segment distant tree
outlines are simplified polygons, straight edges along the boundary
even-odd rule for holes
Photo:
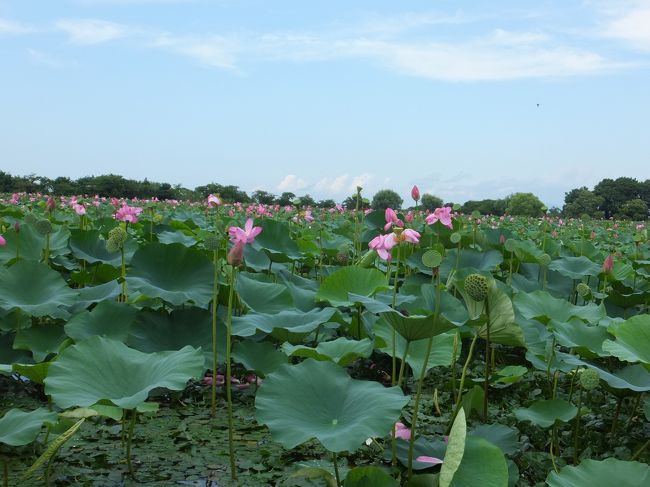
[[[599,208],[603,212],[605,217],[609,218],[619,213],[622,205],[628,201],[636,199],[641,199],[641,192],[645,189],[643,184],[639,183],[636,179],[627,177],[622,177],[615,179],[604,179],[595,186],[593,192],[598,196],[603,197],[603,202]]]
[[[10,174],[3,172],[5,171],[0,171],[0,192],[14,192],[14,178]]]
[[[470,214],[476,211],[483,215],[487,215],[488,214],[500,216],[506,212],[507,203],[505,199],[485,199],[483,200],[470,200],[466,202],[461,206],[461,210],[463,213]]]
[[[209,194],[217,194],[221,197],[223,201],[231,203],[237,202],[246,203],[250,201],[250,199],[246,192],[242,190],[237,186],[233,185],[223,185],[215,183],[211,183],[207,185],[196,187],[195,191],[201,194],[206,199]]]
[[[420,208],[425,211],[428,210],[432,212],[437,208],[443,207],[443,200],[437,196],[430,194],[426,193],[421,196],[420,204]]]
[[[373,197],[371,207],[376,210],[381,210],[391,207],[389,208],[397,209],[401,208],[403,200],[395,191],[388,189],[382,189],[377,192]]]
[[[286,206],[291,205],[296,196],[293,192],[284,192],[277,198],[276,203],[282,206]]]
[[[314,206],[316,205],[316,201],[308,194],[299,197],[300,201],[300,206],[306,207],[307,206]]]
[[[262,190],[256,190],[251,194],[253,201],[254,201],[260,204],[270,205],[275,202],[275,195],[266,191]]]
[[[353,211],[356,207],[357,201],[357,197],[356,193],[342,200],[342,205],[346,208]],[[359,204],[359,208],[364,210],[370,208],[370,201],[366,198],[361,197]]]
[[[565,216],[570,217],[578,218],[586,214],[593,218],[602,218],[604,214],[600,209],[604,202],[604,199],[585,187],[577,188],[565,194],[565,204],[562,211]]]
[[[634,199],[626,202],[621,205],[619,212],[616,216],[619,218],[627,219],[637,221],[642,220],[646,220],[648,216],[648,206],[643,199]]]
[[[56,177],[52,182],[52,189],[54,194],[61,195],[73,195],[79,193],[77,184],[67,177]]]
[[[544,214],[544,205],[539,198],[532,193],[515,193],[507,198],[507,210],[511,215],[536,217]]]
[[[332,199],[326,199],[324,200],[320,200],[317,204],[318,207],[323,208],[333,208],[336,206],[336,202]]]

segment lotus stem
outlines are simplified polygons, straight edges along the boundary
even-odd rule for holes
[[[341,485],[340,481],[340,477],[338,465],[336,452],[332,452],[333,458],[333,462],[335,474],[336,482],[337,487]]]
[[[486,325],[487,329],[487,334],[485,348],[485,375],[484,390],[483,413],[484,421],[488,421],[488,397],[489,387],[490,365],[490,316],[489,299],[490,298],[486,297],[485,302],[485,311],[487,319]]]
[[[127,452],[126,452],[128,472],[130,477],[135,480],[135,474],[133,470],[132,461],[132,443],[134,431],[137,415],[137,410],[133,409],[130,423],[129,428],[127,440]]]
[[[226,372],[225,383],[227,400],[228,424],[229,455],[230,459],[231,474],[232,480],[237,480],[237,475],[234,444],[233,417],[231,379],[231,334],[234,290],[236,278],[236,269],[233,265],[231,273],[229,296],[228,303],[227,326],[226,353]]]
[[[451,370],[452,378],[451,376],[452,388],[452,397],[455,402],[457,397],[456,378],[456,364],[458,352],[459,338],[459,334],[457,331],[454,335],[453,348],[452,357]]]
[[[553,467],[555,472],[558,473],[559,471],[555,460],[554,445],[556,440],[557,434],[557,422],[553,425],[552,430],[552,434],[550,444],[550,448],[549,450]]]
[[[429,337],[427,344],[427,347],[424,361],[418,382],[413,414],[411,424],[411,435],[409,440],[408,461],[408,479],[410,479],[412,475],[412,467],[413,451],[419,411],[420,399],[428,362],[428,358],[431,352],[433,337]]]
[[[576,423],[574,433],[574,454],[573,461],[574,459],[574,464],[578,465],[579,449],[579,436],[581,415],[582,399],[583,388],[581,386],[578,397],[578,402],[576,419]]]
[[[617,425],[619,416],[624,398],[623,397],[619,397],[618,399],[617,397],[617,405],[615,411],[611,429],[610,434],[614,434],[616,430]]]
[[[9,485],[9,472],[8,461],[5,459],[3,459],[3,487],[8,487]]]
[[[216,378],[218,365],[217,344],[217,320],[218,298],[218,251],[214,249],[213,254],[214,275],[213,286],[212,313],[212,373],[211,396],[211,417],[215,418],[216,412]]]
[[[631,458],[630,460],[633,461],[637,460],[638,458],[641,454],[650,444],[650,439],[648,439],[635,453]]]
[[[399,373],[397,384],[398,387],[402,387],[402,381],[403,379],[406,361],[408,354],[409,349],[411,342],[410,340],[407,340],[406,346],[403,355],[401,359],[401,361]]]
[[[392,308],[395,309],[396,307],[396,298],[398,285],[400,262],[401,264],[401,249],[398,243],[397,252],[397,260],[394,274],[393,287]],[[397,334],[395,329],[393,326],[392,337],[392,365],[391,384],[393,387],[396,383],[395,378],[397,370],[396,359],[396,346]]]
[[[453,414],[450,420],[447,430],[448,435],[460,408],[462,397],[462,393],[466,376],[467,370],[472,357],[476,342],[478,337],[478,333],[476,333],[471,343],[467,358],[463,367],[460,381],[458,394]]]

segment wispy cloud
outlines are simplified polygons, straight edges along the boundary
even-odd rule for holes
[[[147,43],[149,47],[161,48],[171,52],[189,57],[203,64],[214,67],[225,69],[235,69],[235,52],[238,48],[235,42],[225,37],[214,35],[199,37],[190,36],[186,37],[167,34],[155,35],[155,37]]]
[[[603,30],[603,36],[621,40],[638,49],[646,51],[650,51],[650,2],[622,2],[616,10],[610,12],[611,17]]]
[[[33,27],[23,23],[11,20],[4,18],[0,18],[0,35],[4,34],[11,35],[17,35],[26,34],[36,31]]]
[[[133,33],[133,28],[120,24],[103,20],[91,19],[61,19],[55,23],[56,29],[67,33],[70,44],[87,45],[99,44],[119,39],[124,38]]]
[[[34,64],[55,69],[60,69],[64,67],[65,63],[40,50],[32,48],[26,48],[25,52],[28,56],[30,60]]]
[[[285,191],[294,192],[299,191],[307,187],[308,183],[303,179],[293,174],[289,174],[284,177],[277,186],[278,191]]]

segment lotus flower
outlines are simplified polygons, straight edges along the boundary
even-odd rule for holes
[[[418,187],[416,186],[418,185],[414,185],[411,191],[411,195],[413,200],[417,202],[420,198],[420,192]]]
[[[400,227],[403,227],[404,225],[403,221],[398,218],[394,210],[390,208],[386,208],[385,213],[385,219],[387,223],[384,227],[384,231],[388,231],[393,225]]]
[[[130,223],[137,223],[138,219],[138,215],[144,210],[139,207],[131,207],[125,202],[121,208],[114,214],[114,219]]]
[[[397,235],[398,241],[403,241],[415,244],[419,243],[419,240],[421,236],[419,232],[411,229],[405,229]]]
[[[439,459],[435,457],[425,456],[418,456],[417,458],[416,456],[416,461],[424,463],[428,463],[432,465],[438,465],[443,463],[443,460]]]
[[[256,236],[260,234],[263,228],[253,226],[253,220],[250,218],[248,218],[245,225],[244,229],[239,227],[231,226],[228,231],[232,242],[236,244],[239,242],[245,244],[254,242]]]
[[[5,238],[1,235],[0,236],[0,246],[5,246],[6,244],[7,243]]]
[[[369,243],[369,248],[375,250],[382,259],[389,261],[392,259],[391,250],[397,243],[397,236],[393,233],[385,235],[379,235],[373,239]]]
[[[426,223],[430,225],[435,223],[436,221],[440,221],[444,225],[453,230],[453,225],[451,217],[452,208],[448,207],[443,207],[441,208],[436,208],[433,213],[429,214],[426,218]]]
[[[243,255],[245,242],[241,241],[237,241],[228,253],[227,258],[227,262],[231,265],[235,267],[239,266],[243,260]]]
[[[602,269],[603,273],[609,274],[613,271],[614,263],[613,255],[609,254],[605,259],[603,263]]]
[[[395,422],[395,437],[398,438],[409,441],[411,437],[411,430],[402,423],[401,422],[397,422],[396,424]]]
[[[214,207],[219,206],[222,204],[222,200],[217,196],[212,194],[209,194],[207,198],[207,203],[210,208]]]

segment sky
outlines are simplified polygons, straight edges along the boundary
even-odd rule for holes
[[[603,178],[626,176],[650,179],[650,0],[401,0],[0,0],[0,169],[11,174],[78,177],[111,173],[192,187],[212,182],[237,185],[248,192],[261,189],[277,194],[286,191],[341,201],[359,184],[368,198],[383,187],[397,190],[408,203],[411,186],[453,202],[502,197],[518,191],[535,193],[549,206],[561,206],[566,191],[581,186],[591,187]]]

